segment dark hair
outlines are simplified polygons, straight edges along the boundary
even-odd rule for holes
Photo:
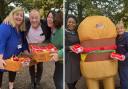
[[[77,24],[77,20],[76,16],[75,16],[71,14],[67,16],[66,22],[66,24],[69,18],[73,18]]]
[[[63,14],[60,10],[58,11],[54,11],[56,10],[52,11],[49,11],[49,12],[47,16],[48,18],[49,13],[52,13],[53,17],[53,22],[55,27],[57,28],[61,28],[61,27],[63,24]]]
[[[69,18],[73,18],[75,21],[77,25],[77,21],[77,20],[76,16],[75,16],[71,14],[67,16],[65,26],[67,29],[67,22]],[[76,25],[76,30],[77,28],[77,27]]]

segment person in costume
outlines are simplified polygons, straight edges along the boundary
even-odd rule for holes
[[[117,60],[113,59],[113,54],[111,59],[111,54],[115,53],[116,47],[116,35],[117,37],[116,27],[114,23],[108,18],[104,16],[88,16],[90,17],[86,17],[80,24],[77,31],[79,36],[81,46],[84,48],[82,55],[81,53],[81,58],[82,60],[80,62],[81,73],[84,77],[86,81],[87,88],[90,89],[100,89],[99,85],[99,81],[102,81],[104,89],[115,89],[114,78],[117,73],[117,68],[118,70],[117,63],[118,65]]]

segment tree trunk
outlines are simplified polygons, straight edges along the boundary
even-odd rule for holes
[[[65,13],[65,18],[67,18],[69,9],[69,4],[70,4],[68,0],[66,3],[65,1],[65,10],[66,8]],[[65,20],[66,22],[66,19]]]
[[[83,9],[82,4],[81,2],[77,4],[78,12],[78,23],[82,21],[82,13]]]
[[[1,0],[0,3],[0,23],[1,23],[5,16],[5,10],[7,6],[6,5],[5,1],[3,0]]]

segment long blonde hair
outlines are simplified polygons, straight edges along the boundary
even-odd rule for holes
[[[8,22],[14,27],[16,27],[16,23],[14,22],[13,15],[19,11],[23,11],[24,13],[24,9],[21,7],[17,7],[11,11],[8,17]],[[26,30],[25,27],[25,17],[23,15],[23,21],[20,27],[20,31],[25,31]]]

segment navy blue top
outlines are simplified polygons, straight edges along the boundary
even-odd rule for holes
[[[17,32],[16,28],[15,28],[10,25],[4,24],[2,23],[0,26],[0,54],[3,54],[3,58],[4,60],[9,58],[13,56],[13,55],[17,55],[24,50],[27,50],[28,49],[28,45],[26,40],[24,36],[24,32]]]
[[[126,57],[125,61],[119,61],[119,65],[122,66],[128,66],[128,32],[126,32],[121,36],[117,36],[116,40],[117,50],[116,49],[117,53],[125,55],[125,59]]]

